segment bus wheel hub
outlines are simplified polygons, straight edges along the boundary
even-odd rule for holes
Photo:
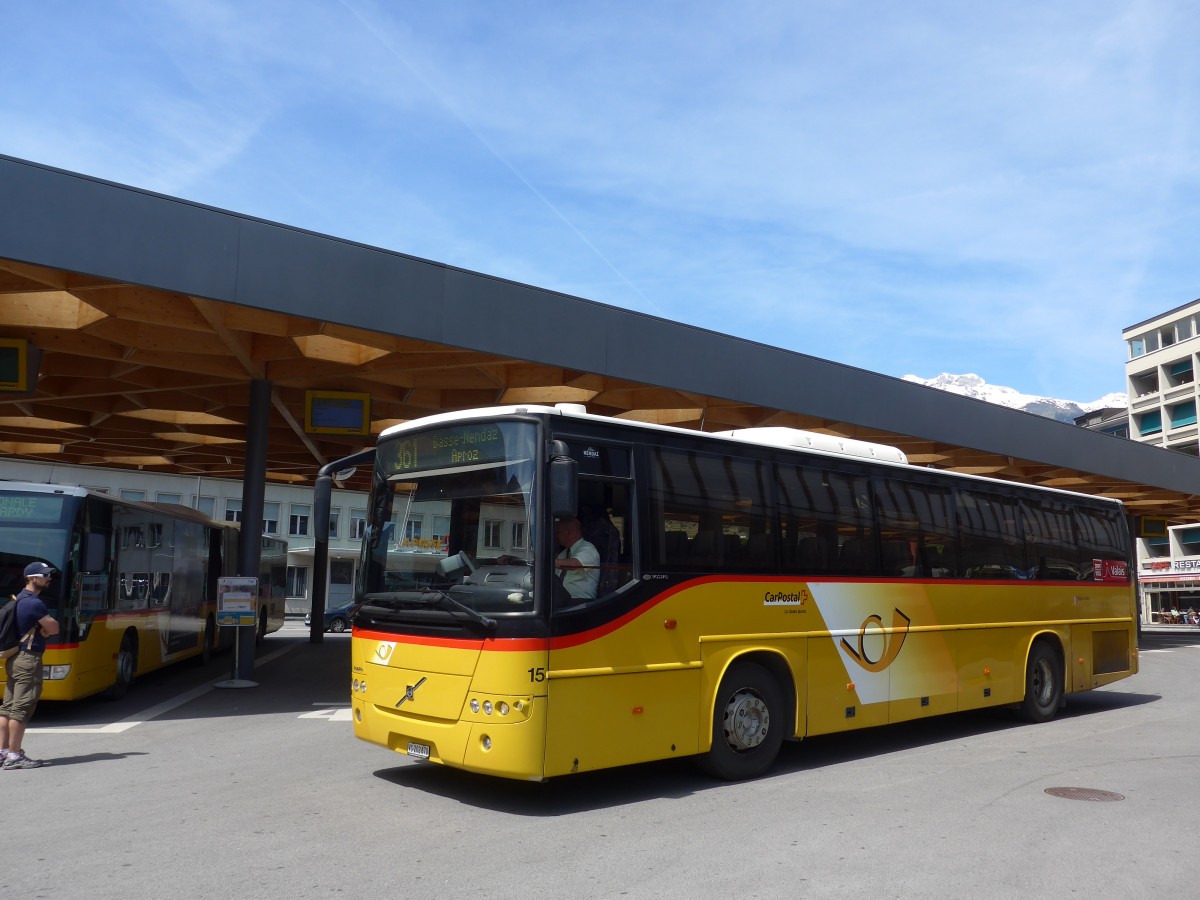
[[[739,691],[730,700],[726,707],[724,718],[724,734],[730,747],[738,751],[750,750],[762,743],[768,732],[770,716],[768,708],[760,697],[748,691]]]

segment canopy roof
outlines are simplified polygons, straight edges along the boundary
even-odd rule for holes
[[[1141,514],[1200,521],[1200,460],[789,351],[419,259],[0,156],[0,337],[23,338],[44,352],[36,388],[27,396],[0,395],[0,459],[7,456],[230,478],[242,477],[251,379],[266,379],[273,388],[267,466],[269,479],[311,484],[319,465],[361,449],[370,439],[306,434],[303,425],[306,389],[365,392],[371,395],[371,432],[430,413],[513,403],[583,402],[590,412],[712,431],[759,426],[787,426],[897,446],[919,464],[1117,497]]]

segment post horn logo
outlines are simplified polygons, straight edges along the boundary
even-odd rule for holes
[[[884,628],[882,617],[875,614],[868,616],[863,622],[858,634],[857,651],[845,637],[841,642],[843,649],[853,658],[856,663],[868,672],[880,672],[892,664],[898,656],[907,636],[911,620],[898,609],[894,609],[892,627],[890,632]],[[866,648],[866,639],[869,633],[883,635],[883,651],[876,659],[872,659]]]

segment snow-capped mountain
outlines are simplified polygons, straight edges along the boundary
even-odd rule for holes
[[[914,375],[904,375],[903,380],[920,384],[996,404],[1029,412],[1072,424],[1077,417],[1101,408],[1122,408],[1129,404],[1125,393],[1111,393],[1095,401],[1082,403],[1024,394],[1011,388],[989,384],[976,374],[957,375],[944,373],[928,380]]]

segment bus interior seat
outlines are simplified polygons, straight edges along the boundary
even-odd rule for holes
[[[883,541],[881,548],[882,553],[881,568],[882,574],[886,576],[911,576],[916,574],[912,550],[908,542],[900,540]]]
[[[741,536],[735,533],[726,533],[722,535],[722,562],[726,565],[736,565],[741,563],[742,553],[744,546]]]
[[[751,534],[746,546],[746,557],[745,562],[749,565],[756,567],[763,567],[771,564],[771,535],[766,533]]]
[[[850,538],[843,542],[839,551],[839,570],[844,573],[853,574],[876,574],[878,570],[878,562],[874,549],[873,541],[869,539],[857,538]]]
[[[688,555],[688,538],[686,533],[681,531],[666,531],[664,535],[664,562],[675,564],[684,562]]]
[[[697,564],[703,564],[715,562],[716,550],[716,537],[712,531],[698,531],[690,543],[688,556],[690,561]]]
[[[830,561],[829,544],[825,539],[815,534],[807,533],[801,533],[789,555],[791,568],[801,572],[827,572],[830,568]]]

